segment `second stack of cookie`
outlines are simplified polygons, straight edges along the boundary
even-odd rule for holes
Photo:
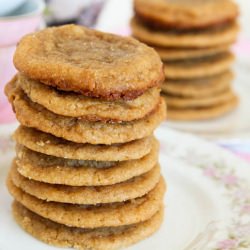
[[[87,29],[83,27],[69,25],[56,28],[49,28],[23,38],[19,44],[15,55],[14,62],[19,72],[6,87],[6,93],[21,125],[14,134],[16,144],[16,157],[13,162],[7,182],[8,188],[15,200],[13,204],[13,213],[18,224],[35,237],[50,244],[83,249],[115,249],[129,245],[149,236],[159,228],[163,218],[163,200],[165,185],[158,162],[158,142],[153,135],[154,130],[165,117],[166,113],[164,100],[160,97],[160,85],[163,79],[162,64],[159,57],[154,50],[131,38],[124,38]]]
[[[238,10],[237,6],[232,0],[209,0],[205,1],[201,0],[181,0],[177,1],[167,0],[134,0],[135,16],[131,22],[133,36],[155,48],[159,54],[164,63],[164,68],[166,79],[162,87],[162,95],[166,100],[168,108],[168,118],[174,120],[200,120],[218,117],[234,109],[237,105],[238,99],[231,86],[233,75],[230,69],[235,57],[230,51],[230,46],[236,41],[238,30],[238,26],[237,22]]]

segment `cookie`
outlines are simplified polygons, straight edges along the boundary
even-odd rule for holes
[[[160,175],[160,168],[157,164],[153,169],[146,173],[140,176],[131,179],[125,182],[113,185],[99,187],[95,186],[87,187],[89,186],[82,186],[78,187],[74,186],[58,185],[53,185],[32,180],[24,177],[18,173],[17,168],[15,161],[14,161],[11,168],[10,173],[10,177],[14,184],[15,185],[25,191],[25,192],[42,200],[76,204],[89,204],[108,203],[121,202],[140,197],[144,195],[154,188],[159,181]]]
[[[201,58],[218,54],[223,53],[229,50],[230,46],[231,45],[221,45],[221,46],[206,48],[193,48],[195,49],[189,48],[166,48],[156,47],[154,48],[157,52],[163,61],[168,61],[183,60],[190,59]]]
[[[123,248],[135,243],[149,236],[158,230],[163,220],[163,207],[154,215],[148,220],[137,224],[112,228],[84,229],[69,227],[53,222],[34,213],[27,209],[18,202],[14,201],[12,208],[13,215],[16,221],[23,229],[36,238],[49,244],[61,247],[66,247],[85,250],[103,250],[105,249],[114,250]]]
[[[18,166],[19,173],[30,179],[47,183],[74,186],[99,186],[110,185],[126,181],[132,178],[143,174],[149,171],[157,164],[159,147],[159,143],[154,139],[152,146],[152,149],[149,154],[139,159],[119,162],[107,162],[72,160],[50,156],[35,152],[21,146],[16,146],[17,158],[16,162]]]
[[[22,126],[19,126],[13,135],[13,139],[19,144],[23,145],[28,148],[34,151],[53,156],[60,157],[67,159],[83,160],[108,161],[124,161],[136,159],[139,159],[148,154],[152,148],[153,142],[153,137],[151,136],[143,138],[139,140],[135,140],[127,143],[122,144],[104,145],[97,145],[74,143],[54,136],[40,131],[35,129]]]
[[[205,108],[199,108],[181,109],[177,109],[169,108],[168,111],[168,116],[170,120],[184,121],[205,120],[219,117],[226,114],[230,112],[236,108],[239,102],[238,98],[235,95],[234,98],[228,101],[229,102],[222,103],[218,105]]]
[[[232,90],[229,87],[228,89],[222,92],[215,95],[210,96],[196,97],[195,98],[191,97],[184,97],[186,98],[168,95],[164,95],[168,107],[171,108],[181,108],[185,109],[192,108],[197,108],[209,107],[218,105],[222,103],[226,103],[233,99],[234,99],[235,95]]]
[[[224,91],[230,87],[231,82],[233,79],[233,73],[230,71],[226,71],[226,72],[215,76],[204,78],[193,79],[175,80],[167,79],[162,86],[162,91],[164,94],[168,94],[176,96],[191,97],[198,98],[210,96],[215,95]]]
[[[186,30],[193,29],[199,29],[214,26],[228,22],[235,19],[238,15],[239,11],[236,3],[230,0],[185,0],[134,0],[134,7],[136,15],[148,25],[151,25],[155,27],[159,27],[167,29],[174,28]]]
[[[158,125],[165,119],[166,113],[164,100],[160,99],[160,102],[156,109],[149,115],[142,119],[130,122],[116,123],[112,123],[92,122],[69,117],[61,116],[53,113],[38,104],[34,103],[25,96],[21,89],[17,88],[15,89],[10,83],[5,90],[16,114],[17,119],[22,125],[35,128],[44,132],[78,143],[103,144],[109,145],[116,143],[123,143],[143,138],[151,135]]]
[[[19,202],[28,209],[43,217],[64,225],[72,227],[88,228],[109,227],[127,225],[142,222],[149,219],[160,209],[165,191],[165,184],[163,178],[161,179],[154,189],[144,196],[124,202],[104,204],[101,204],[97,206],[89,205],[77,205],[53,202],[47,202],[39,199],[26,193],[14,185],[12,181],[9,178],[7,182],[8,189],[12,196]]]
[[[132,38],[103,33],[98,31],[75,25],[64,25],[64,26],[48,28],[26,36],[18,44],[14,57],[14,63],[17,69],[28,77],[59,89],[67,91],[75,91],[91,97],[100,97],[107,100],[124,99],[133,99],[145,92],[149,87],[158,86],[163,79],[162,64],[160,58],[154,50]]]
[[[186,60],[171,62],[165,62],[164,65],[164,71],[167,79],[190,79],[207,77],[216,75],[224,72],[228,70],[232,64],[234,60],[234,57],[232,53],[228,52],[225,53],[205,58],[203,58]]]
[[[116,122],[123,121],[130,121],[140,119],[144,117],[154,110],[159,103],[160,89],[156,88],[152,88],[146,91],[144,94],[133,100],[127,101],[123,100],[113,101],[106,101],[95,98],[90,98],[76,93],[64,92],[29,79],[22,75],[19,75],[12,80],[13,84],[17,84],[33,102],[37,103],[54,113],[65,116],[76,117],[86,120],[95,121],[112,121]]]
[[[131,24],[132,32],[133,36],[141,41],[151,45],[160,47],[189,48],[204,48],[220,46],[234,43],[236,39],[239,30],[239,26],[236,22],[228,25],[216,28],[204,30],[188,32],[169,31],[154,30],[147,27],[142,24],[135,18],[131,19]]]

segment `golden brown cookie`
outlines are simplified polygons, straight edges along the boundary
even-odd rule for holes
[[[190,79],[207,77],[212,76],[223,73],[228,70],[234,61],[234,57],[232,53],[228,52],[222,54],[216,55],[210,57],[195,59],[190,59],[172,62],[164,62],[164,71],[167,79]]]
[[[230,71],[226,71],[226,72],[215,76],[209,77],[204,78],[192,79],[175,80],[167,79],[162,86],[162,91],[164,94],[168,94],[176,96],[191,97],[199,98],[203,97],[210,96],[220,93],[229,88],[232,80],[233,78],[233,73]]]
[[[10,177],[14,184],[29,194],[43,200],[50,201],[60,202],[64,203],[81,204],[91,204],[121,202],[143,196],[144,195],[154,188],[159,181],[160,175],[160,168],[157,164],[153,169],[146,173],[140,176],[131,179],[125,182],[113,185],[105,186],[97,187],[99,186],[82,186],[78,187],[74,186],[58,185],[54,185],[40,182],[29,179],[24,177],[18,173],[17,168],[15,161],[14,161],[11,168],[10,173]]]
[[[29,150],[29,149],[19,145],[16,147],[18,171],[24,176],[30,179],[47,183],[74,186],[97,186],[110,185],[126,181],[132,178],[143,174],[151,170],[157,163],[158,159],[159,143],[154,139],[150,153],[140,159],[117,162],[94,161],[72,160],[50,156],[39,153]]]
[[[116,143],[123,143],[143,138],[151,135],[156,127],[165,119],[166,113],[164,100],[160,98],[160,102],[156,109],[150,114],[144,118],[135,121],[119,123],[114,123],[92,122],[83,120],[76,118],[67,117],[58,115],[51,112],[40,105],[32,102],[23,92],[20,88],[15,88],[10,82],[6,88],[6,92],[16,114],[17,119],[22,125],[35,128],[44,132],[49,133],[67,140],[79,143],[102,144],[110,145]]]
[[[143,138],[139,140],[135,140],[127,143],[122,144],[104,145],[96,145],[76,143],[68,141],[40,131],[35,129],[22,126],[19,126],[15,132],[13,136],[14,140],[18,143],[34,151],[53,156],[60,157],[67,159],[83,160],[108,161],[124,161],[142,158],[144,156],[148,154],[152,148],[153,142],[153,137],[151,136]]]
[[[185,109],[192,108],[200,108],[207,107],[216,106],[222,103],[226,103],[234,99],[235,95],[232,90],[229,88],[224,91],[211,96],[195,97],[184,97],[186,98],[168,95],[165,94],[164,96],[166,100],[167,106],[170,108],[181,108]]]
[[[185,0],[134,0],[134,7],[136,15],[146,23],[155,26],[165,28],[190,29],[199,29],[207,27],[216,26],[220,24],[226,23],[234,19],[238,16],[239,11],[236,3],[230,0]]]
[[[14,185],[12,181],[9,178],[7,182],[8,189],[12,196],[19,202],[28,209],[43,217],[64,225],[72,227],[88,228],[109,227],[127,225],[142,222],[151,218],[160,208],[162,203],[165,190],[165,184],[163,178],[161,179],[154,189],[144,196],[124,202],[103,204],[97,206],[89,205],[77,205],[53,202],[47,202],[39,199],[26,193]]]
[[[218,54],[223,53],[229,50],[230,46],[231,45],[222,45],[220,46],[204,48],[166,48],[156,47],[154,48],[160,56],[163,61],[169,61],[182,60],[200,58],[214,55]]]
[[[235,97],[227,102],[218,105],[205,108],[199,108],[181,109],[177,109],[169,108],[168,111],[168,118],[171,120],[184,121],[205,120],[219,117],[226,114],[230,112],[236,108],[239,102],[238,98],[235,95]]]
[[[82,26],[72,25],[66,25],[58,27],[48,28],[26,36],[20,41],[16,50],[14,58],[14,63],[17,69],[28,77],[39,81],[62,90],[78,92],[93,97],[101,97],[108,100],[121,99],[133,99],[140,95],[148,89],[154,86],[158,86],[163,79],[162,64],[160,58],[154,50],[132,38],[125,37],[104,33],[86,28]]]
[[[134,37],[135,37],[141,41],[151,45],[160,47],[197,48],[203,48],[220,46],[234,43],[237,37],[239,29],[239,24],[235,23],[221,27],[199,31],[189,32],[167,31],[155,30],[149,28],[140,23],[137,18],[133,18],[131,22],[132,33]]]
[[[72,247],[76,249],[89,250],[89,249],[96,250],[102,250],[106,249],[113,250],[120,249],[135,243],[149,236],[158,230],[163,220],[163,207],[153,216],[149,220],[136,224],[125,226],[110,228],[86,229],[81,229],[72,227],[68,227],[51,221],[36,214],[27,209],[15,200],[11,208],[16,221],[23,229],[36,238],[49,244],[61,247]]]
[[[126,101],[124,100],[110,101],[106,101],[95,98],[90,98],[76,93],[64,92],[29,79],[22,75],[19,75],[11,81],[21,87],[26,94],[32,101],[41,105],[52,112],[61,115],[80,118],[85,120],[96,121],[112,121],[116,122],[123,121],[130,121],[139,119],[144,117],[154,110],[159,103],[160,89],[156,88],[152,88],[148,90],[142,95],[135,99]]]

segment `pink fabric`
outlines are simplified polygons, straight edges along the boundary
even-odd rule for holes
[[[6,83],[15,75],[16,71],[13,64],[13,57],[17,42],[25,35],[29,33],[33,32],[38,28],[41,21],[41,14],[36,15],[17,18],[4,19],[0,20],[0,124],[7,123],[15,121],[15,117],[14,116],[10,105],[7,100],[6,96],[4,94],[4,88]]]
[[[237,56],[241,57],[245,57],[250,58],[250,38],[245,37],[241,36],[238,40],[236,44],[233,46],[233,50]]]
[[[244,153],[240,152],[235,152],[233,151],[237,156],[245,160],[250,163],[250,151],[249,153],[245,153],[244,151]]]
[[[13,19],[5,20],[0,20],[0,47],[7,47],[13,45],[14,45],[25,35],[31,32],[35,31],[41,22],[41,16],[39,13],[39,15],[23,17]]]
[[[4,89],[5,85],[14,75],[16,71],[12,62],[13,55],[15,50],[15,46],[9,46],[11,47],[4,48],[0,48],[0,76],[1,74],[0,81],[0,124],[3,123],[7,123],[15,121],[14,116],[11,107],[7,100],[6,96],[4,94]]]

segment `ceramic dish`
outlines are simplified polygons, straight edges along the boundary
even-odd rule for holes
[[[4,47],[13,45],[17,43],[20,39],[24,35],[33,31],[38,27],[41,21],[41,16],[45,6],[43,0],[28,0],[18,8],[9,15],[4,17],[0,17],[0,47]]]
[[[19,7],[26,1],[24,0],[14,0],[8,1],[4,0],[0,0],[0,16],[4,16],[7,15],[18,8]]]
[[[13,121],[13,116],[10,105],[7,103],[7,99],[4,94],[4,87],[7,82],[12,78],[16,71],[13,64],[13,57],[17,42],[25,35],[34,31],[39,28],[42,22],[42,13],[44,9],[45,5],[43,0],[26,0],[25,3],[16,9],[7,16],[3,17],[0,16],[0,76],[1,74],[0,83],[0,123]],[[18,2],[14,0],[4,0],[4,3],[7,5],[13,2]],[[0,0],[0,7],[1,5],[2,0]]]

